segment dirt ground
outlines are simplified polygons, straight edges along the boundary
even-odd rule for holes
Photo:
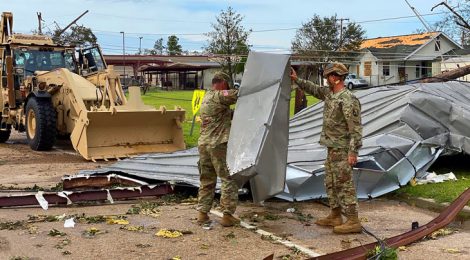
[[[262,259],[272,254],[277,259],[306,259],[306,255],[272,241],[270,237],[264,237],[241,227],[224,228],[218,223],[219,218],[211,214],[212,224],[207,230],[195,224],[196,213],[193,199],[177,202],[164,198],[141,201],[129,201],[112,204],[103,203],[50,208],[46,211],[38,207],[0,208],[0,259]],[[350,235],[334,235],[330,229],[318,227],[312,222],[328,213],[328,208],[317,202],[300,202],[292,203],[279,200],[269,200],[262,207],[245,200],[240,203],[237,213],[244,221],[320,254],[329,253],[375,241],[372,237],[364,234]],[[67,141],[61,141],[51,152],[35,152],[30,150],[23,135],[14,134],[8,143],[0,145],[0,196],[18,194],[17,189],[23,190],[35,186],[46,188],[56,187],[63,175],[76,173],[80,170],[97,168],[107,164],[87,162],[74,152]],[[364,226],[381,239],[409,231],[414,220],[424,225],[439,214],[411,206],[401,202],[380,198],[360,203],[360,214]],[[470,259],[470,222],[455,221],[446,230],[450,233],[431,239],[426,239],[408,246],[398,252],[399,259]],[[183,233],[181,237],[169,238],[155,236],[162,229],[178,230]],[[75,228],[64,228],[64,220],[73,217],[76,223]],[[292,214],[286,211],[290,208],[296,209]],[[129,212],[139,214],[125,214]]]

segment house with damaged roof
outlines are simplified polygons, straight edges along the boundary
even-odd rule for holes
[[[442,32],[430,32],[426,33],[374,38],[365,40],[362,44],[360,54],[357,58],[358,63],[350,66],[350,72],[355,73],[366,80],[370,86],[375,86],[404,83],[435,75],[441,72],[442,61],[449,57],[455,56],[454,52],[463,48]]]

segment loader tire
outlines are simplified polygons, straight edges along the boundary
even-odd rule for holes
[[[4,130],[6,131],[0,130],[0,143],[4,143],[8,140],[10,136],[11,130]]]
[[[0,143],[4,143],[9,139],[11,131],[9,130],[5,130],[7,131],[0,130]]]
[[[11,131],[10,129],[6,130],[3,130],[5,131],[0,130],[0,143],[4,143],[9,139]],[[0,122],[2,117],[2,113],[0,113]]]
[[[39,99],[32,97],[28,102],[26,108],[26,133],[29,144],[32,149],[38,151],[50,150],[56,142],[57,133],[56,122],[56,112],[51,103],[50,99]]]

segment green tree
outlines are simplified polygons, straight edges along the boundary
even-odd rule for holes
[[[220,14],[216,18],[216,23],[211,24],[213,31],[205,34],[209,39],[209,44],[204,48],[207,52],[220,56],[215,60],[220,63],[223,69],[231,78],[233,83],[233,73],[237,71],[242,70],[238,64],[242,63],[242,57],[248,54],[249,50],[249,46],[246,42],[252,30],[247,30],[242,26],[243,16],[235,12],[232,7],[228,7],[227,10],[222,10]]]
[[[346,57],[355,55],[352,52],[359,50],[362,42],[363,42],[365,32],[360,25],[353,23],[344,24],[342,29],[341,26],[340,19],[338,19],[336,15],[322,18],[315,14],[314,17],[309,21],[303,24],[301,28],[297,30],[296,34],[292,42],[292,52],[298,55],[307,57],[311,60],[322,62],[336,61],[340,61]]]
[[[177,36],[173,35],[172,35],[168,37],[167,44],[167,49],[168,55],[181,55],[183,51],[182,52],[182,47],[179,43],[179,39]]]
[[[59,34],[63,29],[58,28],[52,32],[48,33],[56,43],[62,44],[66,44],[80,46],[87,46],[91,45],[96,44],[97,38],[94,34],[91,29],[82,25],[73,25],[68,30],[61,34]]]
[[[156,41],[155,41],[154,45],[154,49],[156,52],[156,54],[161,55],[163,54],[166,47],[164,46],[163,42],[163,38],[161,38]]]
[[[151,55],[162,55],[164,52],[166,47],[165,47],[163,42],[163,38],[161,38],[155,41],[153,49],[146,49],[144,50],[144,54]]]

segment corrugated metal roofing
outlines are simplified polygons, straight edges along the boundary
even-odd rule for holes
[[[415,176],[425,172],[442,153],[461,152],[470,154],[470,83],[454,82],[445,83],[432,83],[374,88],[355,92],[362,105],[362,120],[364,128],[364,145],[359,152],[359,161],[354,170],[354,178],[359,198],[376,197],[399,188]],[[325,148],[318,144],[322,123],[323,102],[304,109],[290,120],[288,154],[285,190],[277,196],[290,200],[301,200],[324,197],[326,196],[323,185]],[[142,156],[122,161],[96,172],[119,171],[146,178],[182,182],[198,186],[197,151],[193,150],[172,153]]]

